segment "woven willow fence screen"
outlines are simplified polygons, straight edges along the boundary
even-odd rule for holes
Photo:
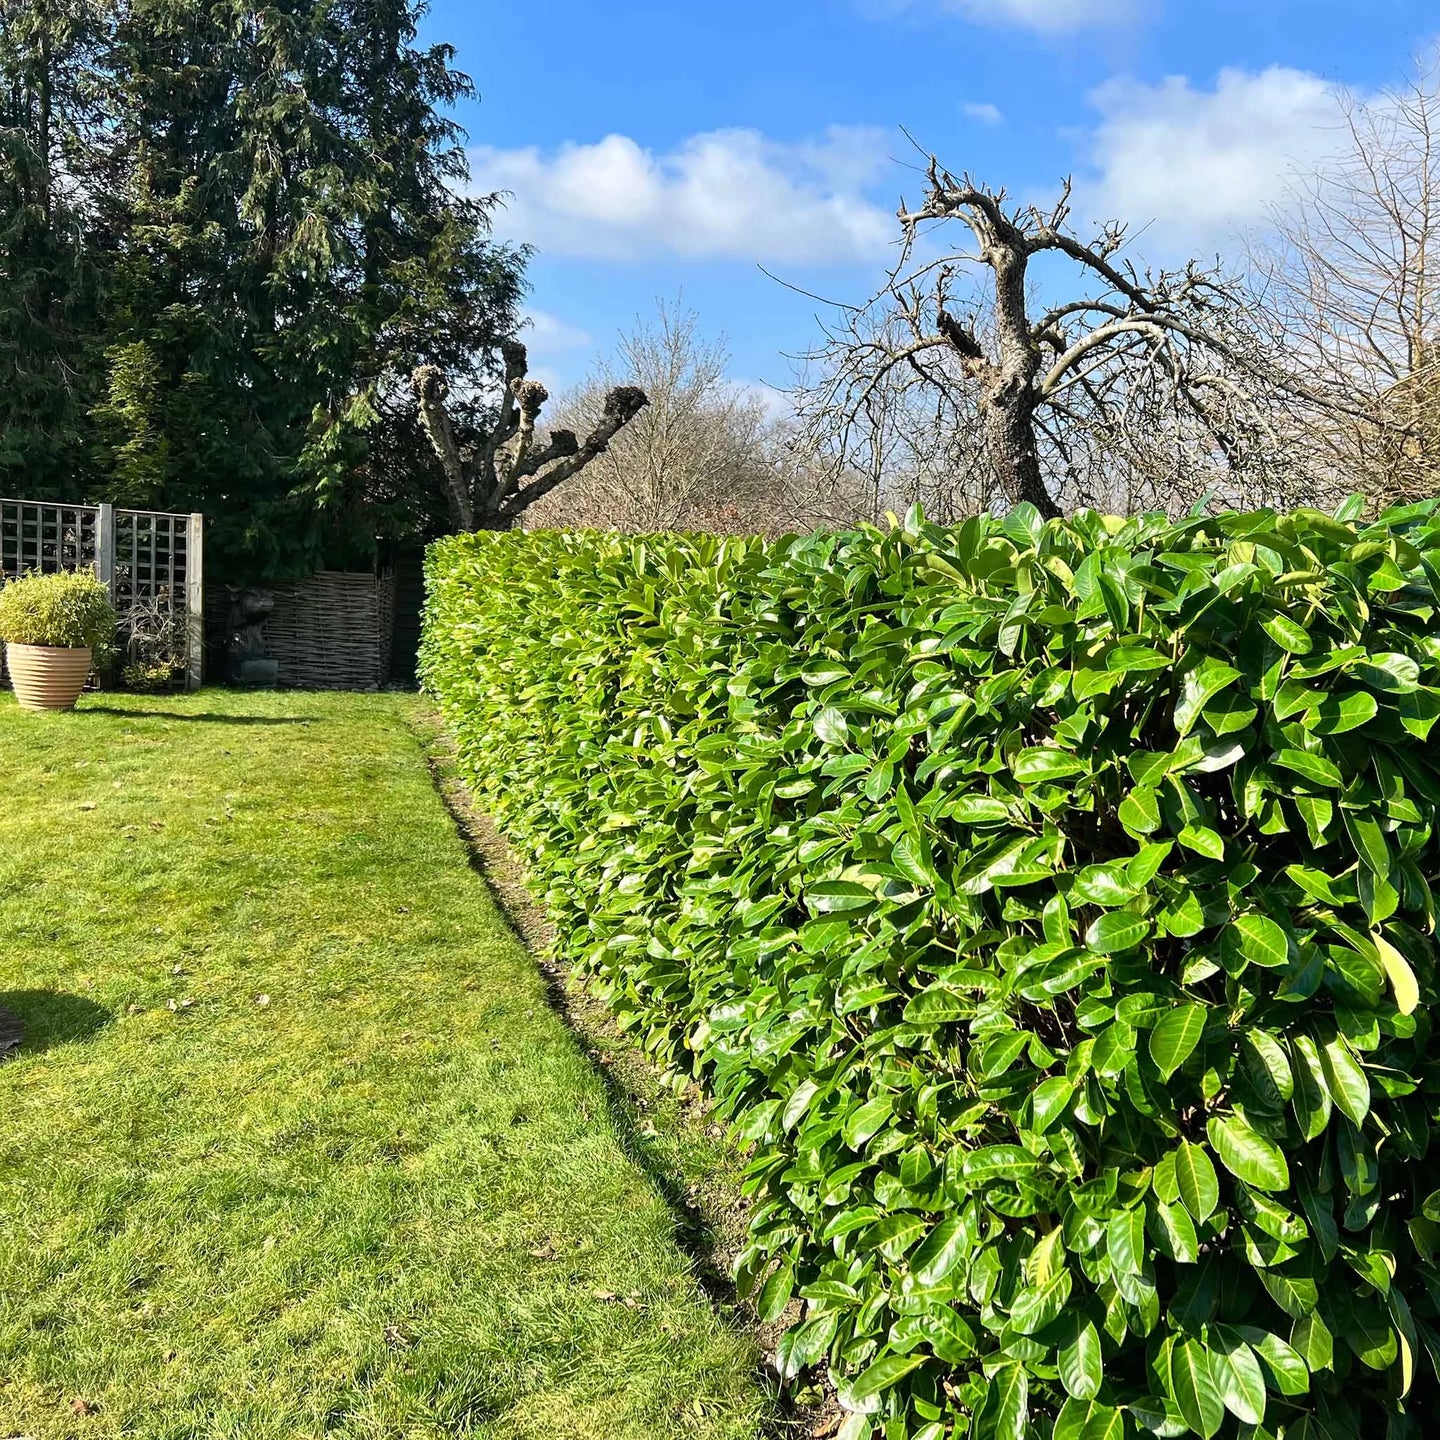
[[[120,509],[108,505],[76,506],[0,498],[0,582],[31,572],[93,569],[108,586],[121,620],[122,637],[139,615],[183,618],[185,638],[185,682],[188,689],[198,688],[202,680],[204,647],[203,516]]]
[[[278,662],[278,683],[313,689],[376,690],[389,683],[394,626],[395,582],[392,574],[321,572],[304,580],[270,586],[276,604],[264,630],[267,653]]]

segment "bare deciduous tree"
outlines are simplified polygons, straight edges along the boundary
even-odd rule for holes
[[[580,430],[593,424],[603,412],[616,370],[634,377],[648,395],[648,407],[580,477],[533,512],[527,523],[564,528],[602,528],[636,532],[692,528],[751,531],[771,529],[785,522],[785,469],[769,409],[760,395],[729,380],[730,357],[724,337],[705,338],[695,312],[662,302],[653,321],[641,323],[620,338],[617,355],[560,405],[559,422]]]
[[[869,373],[861,396],[842,395],[836,383],[840,369],[823,368],[820,374],[807,373],[794,390],[796,470],[803,479],[796,492],[810,499],[820,523],[864,520],[879,524],[887,511],[900,512],[918,502],[932,520],[951,524],[984,507],[992,495],[994,478],[986,458],[973,391],[965,386],[935,386],[919,366],[885,366],[879,358],[900,352],[906,347],[906,328],[890,315],[857,312],[848,319],[851,340],[864,333],[871,347],[864,369],[879,361],[881,373]],[[853,411],[838,403],[843,400],[855,402]]]
[[[448,406],[449,386],[442,372],[434,365],[417,368],[412,378],[421,421],[443,469],[452,524],[461,531],[512,529],[526,510],[603,455],[614,439],[648,404],[644,390],[630,384],[609,388],[583,441],[570,429],[554,429],[537,445],[537,422],[549,395],[543,384],[528,378],[528,357],[525,345],[510,340],[501,346],[505,374],[498,411],[487,427],[456,423]]]
[[[1308,497],[1314,478],[1296,468],[1273,428],[1277,395],[1319,405],[1327,399],[1291,374],[1248,319],[1245,296],[1217,270],[1192,263],[1177,271],[1145,271],[1122,257],[1126,228],[1112,223],[1087,242],[1072,231],[1069,183],[1051,209],[1010,205],[1004,192],[952,174],[930,159],[922,204],[901,211],[901,256],[878,295],[861,307],[849,307],[810,359],[822,376],[802,394],[799,409],[812,425],[830,429],[844,452],[864,429],[879,391],[922,398],[959,493],[979,504],[1028,502],[1050,517],[1066,504],[1164,507],[1214,487],[1236,501]],[[955,220],[968,230],[973,246],[950,250],[943,240]],[[1044,261],[1043,283],[1031,268]]]
[[[1296,363],[1313,374],[1315,384],[1350,393],[1354,403],[1344,411],[1321,413],[1294,438],[1313,447],[1318,463],[1327,464],[1381,504],[1433,496],[1440,487],[1440,143],[1440,58],[1440,53],[1418,67],[1410,83],[1366,100],[1341,96],[1341,122],[1335,152],[1310,173],[1298,175],[1271,219],[1275,238],[1252,253],[1263,299]]]

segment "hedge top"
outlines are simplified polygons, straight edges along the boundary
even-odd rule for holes
[[[0,586],[0,641],[17,644],[82,649],[100,649],[113,640],[118,621],[106,586],[90,571],[27,574]]]
[[[779,1349],[787,1375],[828,1360],[850,1414],[845,1437],[1110,1440],[1139,1435],[1354,1440],[1419,1435],[1414,1397],[1436,1390],[1440,1159],[1430,1142],[1440,1082],[1431,1033],[1440,776],[1428,739],[1440,714],[1440,528],[1423,505],[1357,528],[1357,510],[1043,522],[1026,507],[945,530],[912,515],[904,526],[775,542],[545,535],[462,537],[432,549],[423,674],[456,733],[464,760],[543,880],[564,950],[587,966],[660,1058],[704,1075],[753,1147],[754,1234],[739,1271],[772,1319],[798,1298],[803,1312]]]

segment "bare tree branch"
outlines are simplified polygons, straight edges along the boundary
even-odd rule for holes
[[[452,522],[458,530],[511,529],[528,507],[591,463],[647,404],[645,392],[633,386],[616,387],[608,396],[601,419],[582,444],[570,430],[553,431],[545,445],[535,446],[538,420],[549,397],[544,385],[528,378],[528,356],[524,345],[510,339],[500,346],[505,378],[497,414],[472,447],[460,444],[448,405],[449,385],[436,366],[419,367],[411,377],[423,427],[441,464]]]
[[[1440,313],[1434,284],[1440,255],[1440,66],[1439,53],[1420,64],[1406,85],[1369,97],[1344,99],[1343,144],[1316,172],[1298,175],[1272,219],[1277,238],[1251,254],[1257,289],[1264,295],[1280,340],[1298,359],[1315,389],[1347,394],[1349,406],[1311,412],[1286,435],[1286,441],[1345,476],[1351,488],[1363,488],[1379,505],[1429,497],[1440,491]]]
[[[433,366],[424,366],[415,371],[413,378],[422,424],[440,462],[445,480],[452,521],[459,530],[474,530],[474,510],[464,464],[445,403],[450,389],[439,369]]]
[[[1260,494],[1306,495],[1315,483],[1274,446],[1268,414],[1276,405],[1323,407],[1339,402],[1331,390],[1295,373],[1268,335],[1249,321],[1249,296],[1216,269],[1192,263],[1176,271],[1147,271],[1122,258],[1126,227],[1107,223],[1088,241],[1072,232],[1069,181],[1051,207],[1012,205],[1004,192],[950,172],[931,157],[920,204],[900,209],[900,258],[870,303],[844,311],[806,361],[811,375],[799,390],[798,405],[816,448],[851,457],[858,473],[872,471],[877,444],[900,462],[894,478],[902,490],[943,496],[942,504],[1030,503],[1044,516],[1090,498],[1117,508],[1171,503],[1216,484],[1237,502]],[[1031,262],[1041,255],[1068,262],[1077,291],[1042,308],[1033,305]],[[874,437],[874,424],[896,425],[900,416],[931,449],[922,460],[911,443]],[[961,226],[974,246],[934,253],[951,223]],[[1054,261],[1044,270],[1047,291],[1060,283]]]
[[[612,389],[606,397],[602,419],[576,449],[529,485],[509,498],[504,505],[502,513],[515,516],[581,470],[606,451],[615,435],[649,403],[645,392],[638,387],[628,386]],[[549,448],[556,448],[553,439]]]
[[[634,377],[649,398],[649,405],[569,487],[542,500],[525,523],[642,532],[682,528],[772,533],[817,519],[827,509],[813,493],[798,499],[796,482],[803,471],[790,447],[787,427],[755,389],[735,384],[730,377],[730,357],[724,336],[705,336],[698,315],[678,302],[659,302],[655,314],[621,335],[615,359],[601,359],[593,376],[557,406],[557,422],[583,435],[605,422],[607,398],[618,375]]]

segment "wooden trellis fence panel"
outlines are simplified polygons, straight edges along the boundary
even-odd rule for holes
[[[100,507],[66,506],[0,499],[0,580],[35,571],[49,572],[92,567],[97,562]]]
[[[159,611],[170,617],[183,616],[186,627],[186,688],[198,688],[204,675],[203,516],[120,509],[107,505],[80,507],[0,498],[0,583],[26,573],[92,569],[108,586],[123,627],[127,618],[141,611]]]

